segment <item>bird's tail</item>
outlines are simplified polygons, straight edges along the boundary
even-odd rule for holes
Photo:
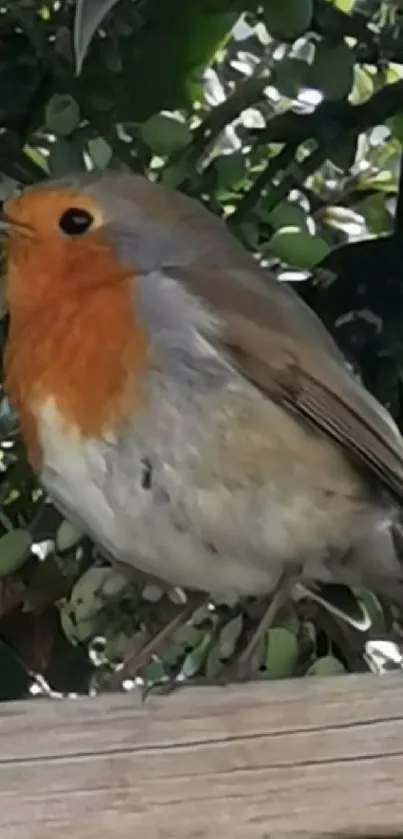
[[[362,596],[364,592],[370,592],[389,604],[395,604],[401,609],[403,618],[403,519],[397,517],[387,525],[376,529],[369,538],[359,542],[341,562],[335,562],[331,569],[334,582],[312,581],[304,581],[298,585],[305,594],[318,602],[332,614],[346,622],[357,630],[366,631],[370,628],[372,621]]]

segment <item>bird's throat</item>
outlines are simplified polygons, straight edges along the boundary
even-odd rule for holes
[[[41,457],[39,417],[43,404],[52,402],[67,432],[73,430],[86,438],[99,437],[109,429],[118,427],[126,422],[144,399],[144,379],[147,349],[147,336],[136,324],[130,297],[130,285],[123,283],[116,286],[101,288],[89,296],[87,300],[67,300],[54,311],[41,310],[37,317],[21,320],[17,316],[11,319],[10,332],[5,356],[6,390],[20,417],[21,428],[32,465],[39,470]]]

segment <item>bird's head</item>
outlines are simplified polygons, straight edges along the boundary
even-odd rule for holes
[[[223,223],[190,198],[164,189],[140,176],[113,173],[78,176],[33,187],[7,200],[3,208],[5,233],[7,302],[10,314],[10,332],[6,357],[8,388],[19,405],[29,390],[56,399],[63,412],[90,434],[103,427],[125,392],[128,370],[132,380],[135,371],[139,382],[150,356],[175,365],[195,353],[204,356],[205,346],[200,349],[198,334],[217,328],[213,307],[204,307],[197,287],[191,290],[185,287],[186,274],[201,273],[214,283],[214,269],[227,262],[227,254],[234,245]],[[91,385],[91,422],[87,405],[81,410],[84,400],[88,401],[89,381]],[[243,249],[236,244],[236,258],[242,263]]]
[[[5,246],[7,262],[7,295],[11,308],[35,311],[53,299],[60,304],[66,296],[77,296],[97,287],[110,283],[115,283],[126,273],[114,254],[111,239],[111,219],[107,209],[107,202],[94,194],[83,184],[78,182],[49,184],[26,190],[23,194],[10,198],[4,205]]]
[[[67,296],[80,296],[95,288],[116,283],[128,276],[145,275],[174,266],[189,266],[202,257],[216,262],[216,255],[223,251],[222,227],[219,221],[204,210],[201,205],[182,195],[173,193],[134,175],[108,173],[102,176],[89,174],[33,187],[7,200],[3,208],[6,232],[7,281],[9,306],[35,310],[49,300],[60,301]]]

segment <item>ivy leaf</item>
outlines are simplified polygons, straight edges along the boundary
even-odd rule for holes
[[[24,564],[30,553],[32,540],[29,532],[22,529],[16,529],[3,535],[0,540],[0,579],[14,572]]]
[[[273,627],[268,634],[268,646],[265,665],[265,677],[271,679],[289,678],[293,675],[298,657],[298,641],[295,633],[283,627]]]
[[[65,137],[71,134],[78,125],[80,120],[80,110],[78,105],[74,98],[69,95],[55,93],[46,105],[45,114],[45,120],[46,128],[52,133],[59,137]]]
[[[314,676],[333,676],[340,675],[346,672],[346,669],[340,660],[332,655],[329,655],[318,658],[307,671],[307,675]]]
[[[192,135],[186,123],[177,118],[173,115],[168,113],[159,113],[151,116],[141,127],[141,136],[143,141],[151,150],[154,154],[164,156],[183,150],[190,143]]]
[[[323,260],[329,252],[330,248],[322,237],[318,236],[313,236],[293,226],[289,226],[280,229],[273,235],[268,244],[268,250],[274,255],[284,262],[301,268],[310,269]]]

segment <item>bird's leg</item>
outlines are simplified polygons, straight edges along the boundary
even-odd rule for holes
[[[177,681],[173,680],[153,685],[144,692],[143,699],[153,693],[167,695],[182,687],[203,686],[225,686],[233,682],[245,681],[249,678],[254,679],[260,678],[259,674],[255,675],[250,673],[252,659],[256,648],[265,634],[269,630],[281,608],[289,599],[296,581],[300,577],[301,565],[291,564],[282,573],[272,592],[269,605],[249,642],[236,661],[222,667],[215,678],[208,678],[204,676],[193,678],[187,681]]]
[[[161,648],[171,637],[178,628],[182,626],[207,599],[206,595],[198,592],[188,594],[188,600],[181,610],[145,643],[142,647],[127,655],[121,667],[114,673],[109,685],[109,689],[117,689],[125,678],[134,679],[138,674],[149,661],[152,655],[156,654]]]
[[[282,573],[271,595],[270,602],[260,622],[245,648],[240,654],[237,660],[227,668],[227,675],[235,681],[246,681],[250,676],[251,664],[254,653],[258,645],[264,636],[271,627],[278,613],[292,595],[292,591],[296,581],[300,575],[301,568],[298,564],[293,564],[288,566]]]

